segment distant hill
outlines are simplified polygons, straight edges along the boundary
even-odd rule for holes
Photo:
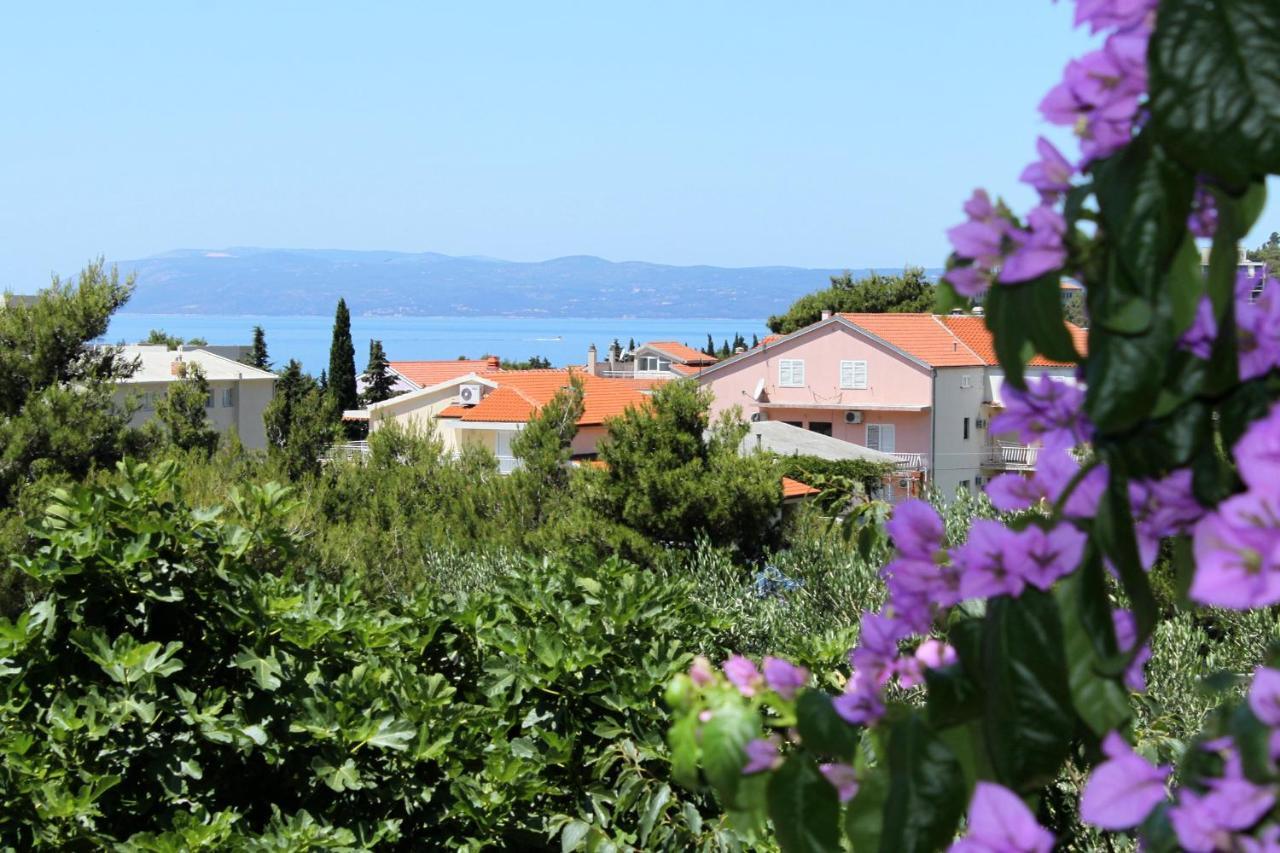
[[[724,268],[707,266],[680,267],[640,262],[613,262],[593,256],[573,256],[531,263],[425,253],[363,251],[234,248],[221,250],[181,250],[139,260],[118,261],[122,273],[137,272],[137,289],[126,310],[139,313],[311,315],[330,314],[338,298],[345,297],[352,312],[359,315],[423,315],[595,317],[761,317],[784,310],[795,298],[826,285],[829,277],[844,270],[783,267]]]

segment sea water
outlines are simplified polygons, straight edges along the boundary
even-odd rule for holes
[[[669,339],[703,350],[709,332],[717,348],[740,333],[750,345],[753,334],[762,338],[769,332],[760,319],[616,319],[383,316],[352,316],[351,324],[358,371],[367,363],[370,339],[380,339],[390,361],[476,358],[490,354],[517,362],[535,355],[549,359],[555,367],[585,363],[588,346],[594,342],[602,359],[615,338],[625,348],[631,338],[638,343]],[[104,343],[136,343],[144,340],[153,328],[184,339],[203,338],[210,344],[250,344],[254,326],[263,326],[270,358],[278,370],[290,359],[298,359],[306,371],[316,374],[327,368],[333,318],[322,316],[171,315],[121,313],[113,316]]]

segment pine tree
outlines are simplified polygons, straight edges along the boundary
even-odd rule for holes
[[[167,392],[156,405],[156,417],[163,425],[169,441],[173,446],[186,451],[198,450],[209,456],[217,448],[218,433],[211,425],[207,416],[208,401],[211,393],[209,384],[202,369],[197,364],[188,364],[181,380],[171,384]]]
[[[354,349],[350,327],[350,315],[344,299],[339,299],[335,316],[327,379],[329,391],[340,411],[357,408],[358,403]]]
[[[716,348],[712,337],[710,333],[707,334],[707,342],[703,352],[710,357],[715,357],[716,353]]]
[[[611,361],[620,361],[621,359],[622,348],[619,340],[616,337],[612,342],[609,348],[609,357]]]
[[[271,365],[265,340],[265,332],[262,326],[254,326],[253,331],[252,345],[249,353],[244,356],[244,363],[263,370],[270,370]]]
[[[383,401],[393,396],[394,378],[389,371],[389,366],[383,346],[380,340],[371,340],[368,363],[363,378],[365,388],[363,397],[365,405]]]

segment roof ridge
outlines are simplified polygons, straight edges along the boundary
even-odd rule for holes
[[[979,361],[986,366],[991,366],[991,362],[986,358],[979,354],[962,339],[951,327],[946,321],[947,318],[934,314],[931,314],[935,321],[946,330],[949,335],[954,339]]]

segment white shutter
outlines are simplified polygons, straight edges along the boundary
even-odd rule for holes
[[[805,383],[804,372],[804,361],[799,359],[780,359],[779,364],[779,372],[778,385],[782,387],[803,387]]]
[[[867,424],[866,429],[866,447],[875,450],[886,453],[894,453],[896,444],[895,439],[895,426],[891,424]]]
[[[805,364],[803,360],[798,359],[793,361],[792,366],[792,378],[795,386],[805,386]]]
[[[852,361],[852,380],[851,387],[855,389],[866,389],[868,386],[868,363],[864,360]]]
[[[778,386],[785,387],[792,385],[791,376],[791,361],[784,359],[779,361],[779,369]]]
[[[840,363],[840,388],[854,388],[854,361],[842,360]]]
[[[876,424],[868,424],[866,427],[866,447],[873,450],[880,450],[880,425]]]

